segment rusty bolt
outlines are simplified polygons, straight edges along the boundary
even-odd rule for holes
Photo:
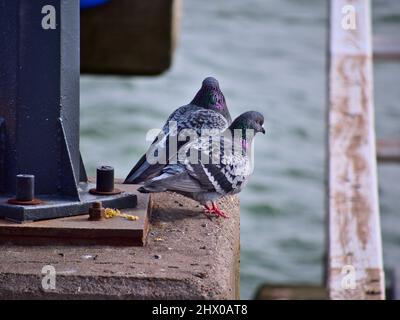
[[[98,221],[103,219],[105,210],[104,209],[101,202],[95,202],[89,210],[89,220],[94,221]]]

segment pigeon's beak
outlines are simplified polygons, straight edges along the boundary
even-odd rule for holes
[[[265,136],[265,128],[263,127],[261,127],[261,131]]]

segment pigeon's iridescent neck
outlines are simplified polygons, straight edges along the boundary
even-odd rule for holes
[[[217,91],[216,90],[213,94],[212,102],[211,105],[214,105],[215,108],[221,111],[225,109],[226,108],[226,104],[225,99],[222,93],[223,92]]]
[[[225,105],[221,103],[218,103],[214,106],[219,110],[223,110],[225,107]]]
[[[251,147],[254,136],[254,131],[250,129],[234,129],[232,132],[232,137],[241,148],[243,154],[244,154],[248,153]]]
[[[242,148],[244,151],[247,151],[249,146],[249,143],[244,137],[241,142]]]
[[[221,92],[218,90],[213,90],[206,93],[202,91],[199,91],[191,103],[204,108],[209,109],[216,109],[221,111],[225,108],[225,104],[224,99]]]

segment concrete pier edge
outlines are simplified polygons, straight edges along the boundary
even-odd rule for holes
[[[194,201],[173,193],[164,193],[152,195],[152,217],[147,247],[77,246],[18,246],[10,244],[0,246],[0,299],[234,299],[239,298],[239,272],[240,240],[239,199],[229,196],[220,200],[220,206],[231,217],[227,219],[218,218],[211,221],[202,213],[202,208]],[[47,265],[55,266],[56,274],[56,290],[44,290],[42,286],[42,268]]]

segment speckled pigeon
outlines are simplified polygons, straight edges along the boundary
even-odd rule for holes
[[[232,122],[230,114],[226,104],[225,97],[220,89],[218,81],[212,77],[208,77],[202,82],[202,86],[190,104],[182,106],[174,111],[169,117],[163,127],[161,136],[157,137],[153,142],[146,154],[144,154],[130,172],[125,180],[124,184],[139,184],[156,175],[166,166],[166,163],[152,163],[147,160],[146,156],[150,153],[166,152],[166,159],[170,159],[168,138],[172,135],[169,124],[172,122],[176,122],[176,130],[175,134],[179,134],[183,129],[193,129],[199,132],[203,129],[212,129],[221,132],[225,130]],[[177,151],[186,142],[178,141],[177,146]]]
[[[204,206],[206,214],[212,214],[225,217],[228,216],[218,208],[215,201],[225,195],[239,193],[247,182],[252,170],[251,148],[254,136],[259,132],[266,133],[263,126],[264,118],[259,112],[249,111],[237,117],[225,132],[211,138],[207,136],[200,136],[197,140],[182,147],[177,155],[178,161],[174,164],[169,164],[156,176],[146,182],[138,191],[145,193],[171,191],[179,193],[196,200]],[[192,156],[197,154],[197,157],[194,162]]]

